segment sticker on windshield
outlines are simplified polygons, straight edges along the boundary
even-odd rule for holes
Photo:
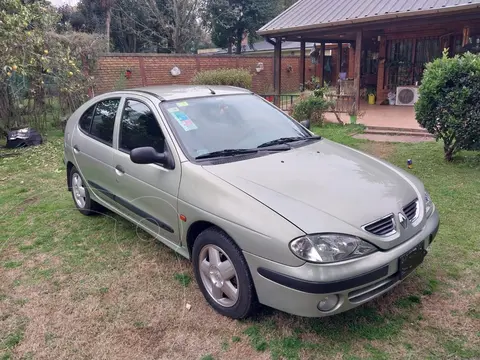
[[[171,113],[178,112],[180,111],[178,107],[171,107],[173,108],[169,108],[168,111]]]
[[[184,112],[178,111],[171,113],[177,121],[185,121],[190,120],[188,116]]]
[[[186,107],[190,104],[187,103],[189,102],[183,101],[176,104],[178,107]]]
[[[174,111],[176,112],[171,112],[172,115],[175,119],[185,131],[189,131],[198,129],[198,128],[195,124],[188,116],[188,115],[183,112],[179,111]]]

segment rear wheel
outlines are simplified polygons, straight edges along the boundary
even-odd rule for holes
[[[253,311],[257,304],[255,291],[252,279],[246,262],[241,251],[231,238],[218,228],[212,227],[202,232],[195,241],[192,252],[194,269],[197,282],[204,296],[210,305],[218,312],[223,315],[236,319],[240,319],[248,317]]]
[[[91,199],[88,189],[87,184],[82,177],[79,172],[75,167],[72,167],[70,174],[70,181],[71,187],[72,197],[77,208],[81,213],[88,216],[99,213],[103,209],[100,205]]]

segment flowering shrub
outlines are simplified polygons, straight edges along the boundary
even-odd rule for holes
[[[86,99],[93,84],[93,79],[89,76],[95,65],[95,55],[103,45],[103,39],[93,39],[92,35],[72,33],[58,34],[54,31],[60,18],[54,8],[42,2],[24,3],[20,0],[2,0],[2,8],[0,12],[0,131],[5,132],[13,127],[28,125],[43,129],[53,122],[74,109]]]

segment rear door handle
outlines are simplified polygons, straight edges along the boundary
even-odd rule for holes
[[[80,150],[77,145],[74,145],[73,149],[76,154],[77,154],[81,151]]]
[[[123,175],[125,172],[122,166],[118,165],[115,168],[115,170],[118,176],[119,175]]]

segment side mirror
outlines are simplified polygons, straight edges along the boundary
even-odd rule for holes
[[[167,150],[163,153],[159,153],[152,147],[142,147],[131,150],[130,154],[130,158],[133,163],[140,164],[154,164],[152,163],[160,164],[169,169],[174,169],[174,164],[173,159]]]
[[[303,120],[305,121],[301,121],[300,124],[309,130],[310,130],[311,125],[310,120]]]

